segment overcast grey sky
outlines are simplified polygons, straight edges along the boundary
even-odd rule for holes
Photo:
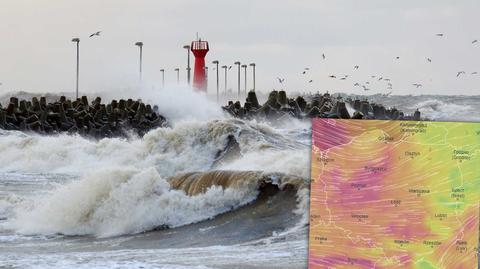
[[[390,78],[396,94],[424,93],[431,94],[480,94],[480,75],[470,75],[480,71],[480,43],[472,44],[473,39],[480,39],[480,0],[340,0],[232,1],[210,0],[206,1],[88,0],[77,1],[57,0],[0,0],[0,84],[0,93],[12,90],[43,91],[73,91],[75,83],[75,48],[70,38],[81,37],[81,89],[90,91],[109,90],[131,87],[137,82],[138,48],[133,45],[137,41],[144,41],[144,78],[147,87],[159,86],[161,82],[159,69],[166,68],[166,83],[175,83],[174,67],[185,68],[186,53],[182,46],[193,40],[196,32],[210,43],[211,52],[206,57],[210,67],[210,91],[214,89],[214,74],[211,61],[219,59],[221,65],[231,65],[237,60],[243,63],[257,62],[257,91],[283,87],[276,81],[277,76],[287,79],[284,86],[289,91],[330,90],[364,94],[363,89],[352,84],[370,82],[371,93],[387,92],[385,82],[376,82],[369,76],[376,75]],[[236,74],[233,67],[229,74],[229,87],[236,89]],[[97,38],[88,38],[89,34],[101,30],[103,34]],[[350,75],[347,80],[331,79],[329,75],[343,76]],[[308,75],[300,75],[304,67],[310,67]],[[423,88],[416,89],[412,83],[423,83]],[[458,71],[466,71],[466,75],[456,77]],[[436,33],[445,33],[445,38],[436,37]],[[354,70],[354,65],[360,65],[359,71]],[[185,72],[181,72],[181,80],[185,79]],[[326,60],[321,57],[324,52]]]

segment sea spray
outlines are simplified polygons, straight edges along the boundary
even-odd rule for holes
[[[83,93],[91,100],[97,97],[101,97],[104,102],[109,102],[114,99],[131,99],[135,100],[140,99],[144,102],[158,106],[158,110],[161,115],[165,116],[170,123],[176,123],[185,120],[204,120],[227,118],[226,113],[223,112],[220,105],[208,99],[204,92],[194,91],[190,88],[186,86],[169,85],[161,90],[155,90],[145,87],[127,88],[94,92],[89,92]],[[69,97],[74,96],[74,93],[61,92],[55,93],[31,93],[21,91],[17,92],[11,92],[0,95],[0,103],[4,105],[8,104],[10,97],[14,96],[23,99],[29,100],[33,97],[45,96],[48,102],[58,100],[61,96],[65,96]]]
[[[450,120],[463,121],[472,119],[478,120],[478,113],[476,109],[470,105],[464,104],[458,104],[449,102],[445,102],[437,99],[428,99],[428,100],[420,102],[409,108],[414,109],[419,109],[426,115],[433,120],[440,120],[442,121],[446,120]],[[467,115],[471,113],[473,115]]]
[[[101,92],[97,94],[106,100],[117,99],[122,96],[135,99],[138,98],[145,102],[153,104],[158,106],[160,114],[165,116],[168,120],[174,124],[184,120],[199,120],[204,121],[212,119],[222,119],[227,117],[226,113],[223,112],[220,105],[208,99],[204,92],[194,91],[190,88],[185,86],[170,86],[160,90],[153,91],[149,88],[141,88],[134,91],[130,90],[126,90]]]
[[[255,187],[239,189],[235,188],[223,188],[219,186],[212,186],[203,193],[192,196],[187,195],[184,191],[171,189],[169,184],[153,167],[142,171],[134,168],[121,168],[117,167],[97,171],[88,174],[81,179],[62,186],[54,190],[50,194],[36,198],[28,204],[26,203],[16,209],[16,217],[7,223],[7,227],[23,234],[39,234],[92,235],[103,237],[147,231],[160,227],[177,227],[211,218],[221,213],[237,208],[254,200],[258,193]]]
[[[18,132],[9,132],[8,135],[0,136],[0,172],[28,172],[61,173],[81,175],[86,171],[98,168],[106,168],[112,165],[120,166],[129,165],[140,168],[156,167],[161,174],[166,177],[172,176],[177,173],[192,171],[203,171],[210,168],[219,150],[223,150],[227,142],[227,137],[233,134],[239,143],[243,155],[252,152],[271,152],[273,158],[277,158],[288,154],[280,152],[285,150],[294,151],[300,148],[305,149],[305,145],[295,140],[285,136],[280,132],[261,123],[243,121],[232,119],[205,121],[184,121],[171,128],[159,128],[148,133],[142,138],[133,139],[113,138],[106,138],[99,141],[86,139],[79,136],[72,136],[63,134],[55,136],[43,136]],[[299,160],[307,161],[307,156],[302,157],[297,153]],[[283,160],[270,159],[270,163]],[[249,163],[248,158],[243,157],[245,163]],[[249,170],[259,170],[250,166]]]

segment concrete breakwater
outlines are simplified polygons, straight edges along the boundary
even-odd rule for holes
[[[86,96],[73,101],[62,96],[56,101],[48,103],[45,97],[34,97],[30,100],[20,100],[16,97],[11,97],[9,102],[4,109],[0,103],[0,128],[10,130],[30,131],[42,134],[67,133],[77,133],[81,135],[95,138],[127,136],[132,130],[136,133],[141,136],[152,129],[166,126],[167,122],[165,118],[158,113],[158,107],[145,104],[140,100],[113,100],[108,104],[103,104],[100,97],[95,98],[90,104]]]
[[[258,117],[276,121],[288,115],[298,118],[313,118],[317,117],[324,118],[356,119],[405,120],[421,120],[421,113],[417,110],[411,115],[407,115],[395,108],[386,108],[382,104],[370,103],[369,101],[349,98],[345,99],[334,97],[327,93],[304,96],[299,96],[289,99],[285,91],[274,91],[270,92],[268,100],[261,106],[254,91],[250,91],[243,106],[240,101],[229,101],[228,105],[221,107],[227,112],[236,117],[243,118],[254,118]]]

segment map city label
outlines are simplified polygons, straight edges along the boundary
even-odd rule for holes
[[[424,194],[429,194],[430,192],[430,190],[428,189],[409,189],[408,192],[410,193],[414,193],[419,197]]]
[[[360,221],[368,219],[368,214],[362,214],[356,213],[352,213],[351,216],[351,218],[355,219],[359,219],[357,220]]]
[[[390,136],[386,135],[381,135],[383,136],[380,136],[377,138],[378,140],[379,141],[387,143],[389,142],[393,142],[394,140],[394,138]]]
[[[404,122],[400,123],[400,128],[401,126],[400,132],[405,133],[409,133],[413,134],[420,133],[426,133],[427,131],[428,126],[426,123],[418,122]]]
[[[441,221],[445,219],[447,219],[448,214],[444,213],[437,213],[433,216],[436,218],[440,220]]]
[[[354,189],[360,190],[367,187],[367,184],[361,183],[351,183],[350,186]]]
[[[413,159],[420,156],[421,154],[420,152],[412,151],[405,151],[405,156],[408,157],[412,158]]]
[[[376,174],[380,172],[386,172],[387,170],[387,168],[385,167],[376,167],[368,166],[364,166],[364,170],[368,172],[370,172]]]
[[[320,157],[317,157],[317,161],[321,162],[325,165],[326,165],[331,162],[334,162],[335,160],[336,159],[330,158],[326,155],[328,154],[326,154],[322,152]]]
[[[436,241],[424,240],[423,243],[424,245],[429,246],[432,248],[438,246],[439,246],[443,243],[439,241],[434,240]]]
[[[459,160],[461,163],[464,160],[471,160],[470,151],[464,150],[454,150],[452,154],[452,160]]]
[[[323,236],[314,236],[314,240],[317,241],[318,241],[319,244],[322,244],[328,241],[328,238]]]
[[[396,207],[400,206],[401,202],[401,200],[397,199],[393,199],[395,200],[391,200],[390,203]]]
[[[397,244],[402,247],[405,245],[407,245],[411,243],[407,240],[402,240],[396,239],[395,238],[394,243]]]
[[[465,198],[465,194],[464,192],[466,191],[462,188],[454,188],[452,189],[451,198],[457,199],[455,200],[463,199]]]
[[[456,243],[456,251],[460,252],[461,253],[466,252],[467,250],[467,241],[459,240]]]

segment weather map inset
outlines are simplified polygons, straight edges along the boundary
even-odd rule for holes
[[[312,125],[312,173],[310,219],[309,268],[469,268],[478,268],[480,178],[480,123],[428,122],[404,121],[368,121],[325,119],[314,119]]]

